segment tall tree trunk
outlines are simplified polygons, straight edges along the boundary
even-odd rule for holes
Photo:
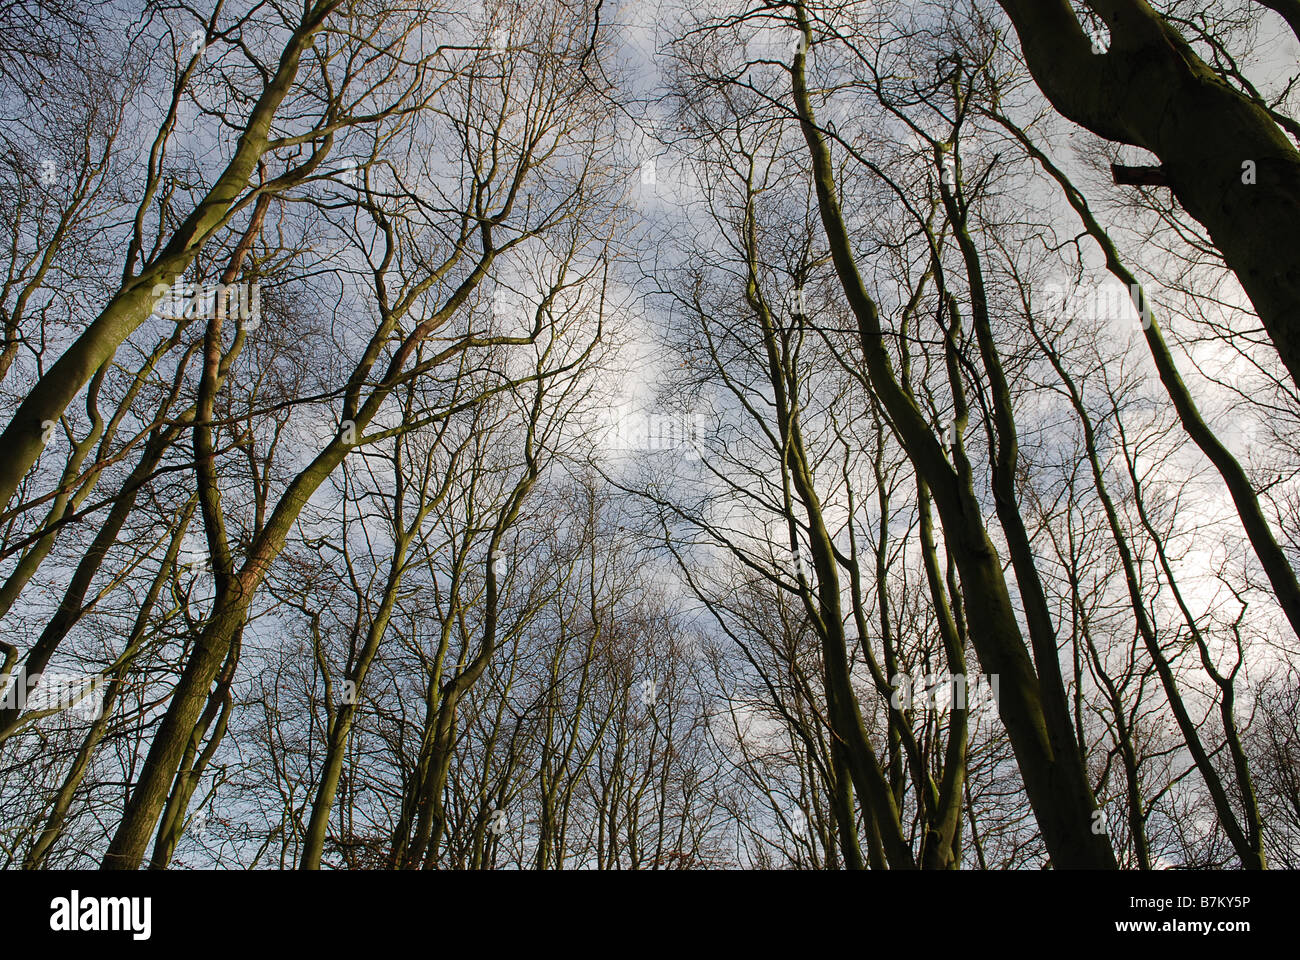
[[[1140,146],[1159,156],[1165,179],[1186,211],[1202,223],[1245,289],[1292,379],[1300,385],[1300,332],[1294,320],[1300,313],[1300,245],[1295,244],[1295,224],[1300,221],[1300,154],[1265,109],[1237,91],[1193,52],[1184,37],[1144,0],[1093,0],[1088,5],[1105,20],[1112,38],[1105,52],[1096,53],[1067,0],[998,0],[1015,26],[1029,68],[1044,94],[1065,117],[1110,140]]]
[[[100,712],[91,725],[55,798],[41,833],[26,857],[24,864],[25,869],[39,869],[62,832],[73,799],[111,723],[118,700],[126,684],[126,678],[149,632],[150,618],[174,566],[195,508],[195,502],[192,498],[183,509],[163,560],[141,604],[125,647],[110,671]]]
[[[1102,250],[1110,273],[1130,291],[1143,324],[1144,334],[1159,376],[1188,435],[1219,472],[1231,495],[1244,529],[1269,580],[1279,604],[1296,634],[1300,637],[1300,584],[1263,511],[1257,494],[1244,468],[1206,423],[1179,372],[1150,303],[1135,276],[1125,266],[1114,243],[1094,215],[1082,194],[1056,165],[1032,143],[1023,131],[1003,118],[997,118],[1058,183],[1089,234]]]
[[[1206,785],[1221,825],[1246,869],[1262,869],[1266,866],[1258,829],[1243,830],[1222,781],[1205,746],[1196,723],[1183,700],[1171,663],[1164,653],[1141,591],[1136,565],[1107,484],[1099,457],[1093,425],[1084,405],[1082,396],[1057,354],[1034,332],[1065,387],[1083,428],[1085,445],[1097,492],[1122,563],[1127,587],[1138,630],[1162,684],[1168,704],[1194,762]],[[1253,796],[1248,777],[1242,785],[1247,797],[1247,813],[1252,825],[1257,821],[1258,811],[1252,807]]]
[[[1027,793],[1053,864],[1061,868],[1113,868],[1117,865],[1108,839],[1091,831],[1097,807],[1072,738],[1062,754],[1053,741],[1043,703],[1043,689],[1024,644],[997,554],[980,518],[979,505],[968,483],[960,481],[919,409],[898,385],[884,342],[878,311],[860,276],[839,205],[829,149],[814,117],[804,75],[807,44],[811,43],[811,29],[802,4],[795,7],[805,42],[796,53],[792,73],[796,107],[810,154],[814,186],[834,265],[857,323],[871,384],[887,409],[912,462],[931,487],[948,542],[960,571],[972,638],[985,669],[999,676],[1000,710],[1019,763]]]

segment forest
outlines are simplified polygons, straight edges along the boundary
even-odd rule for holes
[[[1257,870],[1300,865],[1300,0],[0,0],[0,868],[360,870]]]

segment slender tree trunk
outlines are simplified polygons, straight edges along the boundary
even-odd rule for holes
[[[1018,138],[1027,150],[1058,183],[1089,234],[1102,250],[1110,273],[1131,292],[1144,328],[1144,336],[1161,380],[1188,435],[1216,468],[1229,490],[1245,531],[1272,587],[1279,604],[1296,634],[1300,637],[1300,584],[1265,515],[1254,487],[1241,464],[1207,425],[1181,376],[1163,335],[1159,321],[1135,276],[1125,266],[1112,239],[1096,219],[1082,194],[1059,168],[1031,142],[1024,132],[1003,118],[999,118],[1003,125]]]
[[[192,498],[182,512],[163,560],[142,602],[126,645],[110,673],[99,715],[93,721],[56,796],[42,832],[25,859],[24,868],[39,869],[62,832],[72,801],[110,725],[128,673],[149,632],[149,620],[174,566],[194,511],[195,502]]]
[[[1190,714],[1180,692],[1172,667],[1161,646],[1141,593],[1136,566],[1106,482],[1097,449],[1094,430],[1080,394],[1055,352],[1038,338],[1067,391],[1083,427],[1086,449],[1096,488],[1124,569],[1125,579],[1140,635],[1161,681],[1170,710],[1173,714],[1194,762],[1206,785],[1221,825],[1246,869],[1264,869],[1265,863],[1258,837],[1243,831],[1221,779],[1201,738],[1196,722]]]
[[[891,417],[912,462],[931,487],[945,533],[960,570],[973,642],[986,669],[999,676],[1000,710],[1017,757],[1028,795],[1053,864],[1061,868],[1116,868],[1114,854],[1106,837],[1092,833],[1093,815],[1097,808],[1089,784],[1079,776],[1083,766],[1072,740],[1063,756],[1053,741],[1044,707],[1042,686],[1025,647],[996,552],[980,519],[978,503],[968,487],[958,481],[923,416],[898,384],[884,346],[878,311],[858,272],[838,202],[829,149],[815,121],[804,78],[805,47],[812,37],[805,9],[795,7],[806,42],[795,55],[793,73],[795,101],[812,162],[813,180],[832,258],[847,299],[859,325],[863,351],[872,385]]]

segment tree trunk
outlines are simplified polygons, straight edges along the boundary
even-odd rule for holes
[[[1300,310],[1300,245],[1295,244],[1295,224],[1300,221],[1300,154],[1266,110],[1230,87],[1145,0],[1097,0],[1089,4],[1107,23],[1112,38],[1108,50],[1096,54],[1067,0],[998,0],[1016,28],[1029,69],[1045,95],[1065,117],[1110,140],[1140,146],[1159,156],[1164,176],[1182,206],[1203,225],[1244,288],[1294,382],[1300,385],[1300,331],[1294,321]],[[1294,17],[1293,4],[1276,4]]]

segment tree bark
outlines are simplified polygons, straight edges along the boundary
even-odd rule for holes
[[[1300,153],[1263,108],[1229,86],[1145,0],[1095,0],[1089,4],[1105,21],[1112,35],[1108,50],[1096,54],[1067,0],[998,0],[1016,28],[1028,66],[1040,88],[1060,113],[1108,140],[1140,146],[1158,155],[1165,178],[1181,205],[1204,226],[1241,283],[1293,380],[1300,384],[1300,330],[1294,320],[1300,313],[1300,245],[1295,244],[1295,224],[1300,221]],[[1277,4],[1293,15],[1293,4]]]

